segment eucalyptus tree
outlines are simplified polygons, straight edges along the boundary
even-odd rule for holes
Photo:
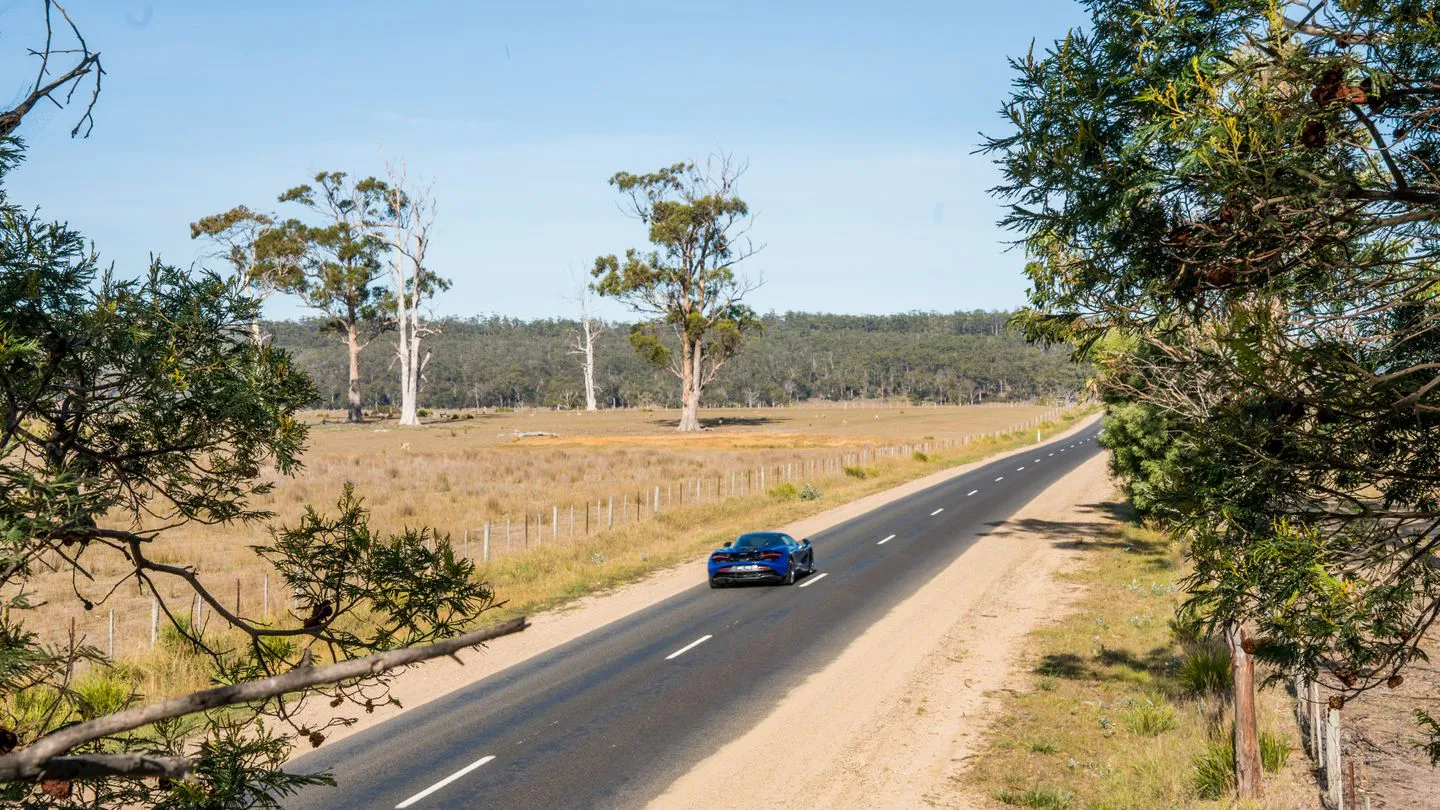
[[[722,156],[702,165],[679,163],[645,174],[616,173],[609,181],[624,197],[623,209],[646,226],[652,248],[648,253],[629,248],[623,262],[612,254],[595,259],[592,288],[601,295],[619,299],[649,319],[631,331],[630,340],[637,352],[651,364],[668,370],[680,381],[682,408],[678,429],[683,432],[700,431],[698,413],[702,392],[737,351],[746,337],[759,331],[760,321],[742,299],[759,286],[736,274],[736,266],[758,252],[747,236],[752,219],[748,204],[737,195],[736,186],[746,167]]]
[[[389,245],[380,232],[390,215],[389,185],[371,176],[352,183],[344,172],[319,172],[311,184],[298,185],[280,195],[279,202],[294,202],[309,210],[316,223],[292,219],[282,223],[281,239],[303,242],[305,250],[293,283],[286,288],[323,315],[322,328],[338,337],[346,349],[348,362],[347,422],[363,422],[359,359],[362,351],[377,337],[395,326],[387,306],[385,287],[378,283],[387,273],[383,255]]]
[[[1196,462],[1174,467],[1177,485],[1191,494],[1176,522],[1192,541],[1191,606],[1218,626],[1253,628],[1245,650],[1321,679],[1342,695],[1398,681],[1440,608],[1440,334],[1434,282],[1440,233],[1440,131],[1432,122],[1440,103],[1440,45],[1428,7],[1411,2],[1319,3],[1192,0],[1150,5],[1094,0],[1088,30],[1073,32],[1044,53],[1016,60],[1015,92],[1003,109],[1013,131],[987,143],[1007,178],[999,191],[1013,202],[1006,223],[1020,231],[1031,255],[1032,311],[1022,319],[1035,337],[1075,338],[1084,348],[1113,333],[1144,347],[1112,358],[1117,395],[1145,404],[1180,428],[1173,436]]]
[[[241,294],[254,297],[262,303],[275,292],[299,287],[300,281],[300,262],[304,255],[305,245],[293,229],[279,228],[273,214],[257,212],[242,204],[224,212],[204,217],[190,225],[192,239],[206,239],[213,247],[215,256],[227,262],[238,281]],[[251,324],[252,338],[257,344],[265,338],[258,319]]]

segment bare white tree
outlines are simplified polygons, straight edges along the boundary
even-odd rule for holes
[[[586,411],[598,411],[595,381],[595,347],[598,337],[608,328],[606,323],[601,319],[593,317],[590,312],[591,295],[588,286],[582,283],[575,299],[580,309],[580,329],[574,336],[574,344],[569,350],[570,354],[581,356],[584,381]]]
[[[396,349],[400,372],[401,410],[399,425],[420,425],[418,414],[418,393],[430,352],[421,355],[422,337],[438,333],[437,329],[426,324],[422,314],[423,304],[433,295],[449,287],[449,282],[429,271],[426,265],[426,258],[437,211],[432,184],[410,183],[406,166],[387,164],[390,217],[387,237],[392,250],[390,280],[398,339]]]

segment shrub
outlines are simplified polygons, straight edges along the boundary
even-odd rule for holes
[[[1262,732],[1259,736],[1259,743],[1262,766],[1266,772],[1275,773],[1283,769],[1288,759],[1291,748],[1289,740],[1282,734],[1270,732]]]
[[[875,469],[856,466],[846,466],[843,471],[847,476],[861,480],[878,476],[879,472]]]
[[[1235,783],[1233,739],[1209,743],[1204,752],[1195,757],[1193,782],[1197,795],[1202,799],[1217,800],[1227,797],[1233,792]]]
[[[798,496],[801,500],[810,501],[819,499],[823,494],[807,482],[800,491]]]
[[[771,488],[766,492],[770,497],[782,500],[789,500],[797,498],[801,492],[792,483],[784,482]]]
[[[1053,754],[1057,752],[1058,748],[1053,742],[1047,741],[1035,741],[1030,743],[1028,747],[1031,752],[1042,754]]]
[[[417,416],[422,418],[430,416],[431,412],[428,408],[417,408]]]
[[[1163,702],[1157,704],[1148,698],[1144,703],[1122,712],[1122,721],[1127,729],[1136,734],[1147,736],[1156,736],[1174,728],[1177,722],[1174,710],[1171,706]]]
[[[1066,810],[1072,806],[1074,801],[1074,794],[1052,790],[1044,790],[1036,788],[1020,790],[1004,789],[995,794],[995,798],[1002,803],[1013,806],[1029,808],[1036,810]]]
[[[90,672],[73,684],[72,688],[80,713],[84,719],[88,720],[116,713],[127,708],[136,698],[132,684],[108,672],[96,670]]]
[[[1057,688],[1059,682],[1057,677],[1046,675],[1039,678],[1036,683],[1036,687],[1041,691],[1052,691]]]
[[[1194,646],[1188,651],[1181,663],[1178,674],[1181,681],[1189,690],[1197,694],[1221,693],[1229,689],[1232,683],[1231,660],[1229,650],[1222,645],[1214,642]]]
[[[930,461],[931,457],[922,451],[916,450],[912,456],[913,460],[922,463]]]

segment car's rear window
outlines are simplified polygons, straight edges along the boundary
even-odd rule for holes
[[[734,544],[734,548],[756,548],[768,546],[779,542],[780,535],[772,533],[754,533],[740,536]]]

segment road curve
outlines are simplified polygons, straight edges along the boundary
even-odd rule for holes
[[[306,810],[353,808],[447,810],[465,808],[572,808],[631,807],[644,804],[699,761],[767,715],[791,686],[835,657],[855,637],[1031,499],[1098,452],[1098,421],[1071,436],[1000,459],[812,536],[819,572],[790,587],[758,586],[711,590],[703,583],[563,645],[294,761],[292,769],[333,772],[340,787],[308,789],[283,805]],[[808,770],[804,751],[767,752],[757,771],[741,779],[747,790],[784,792],[802,789]]]

